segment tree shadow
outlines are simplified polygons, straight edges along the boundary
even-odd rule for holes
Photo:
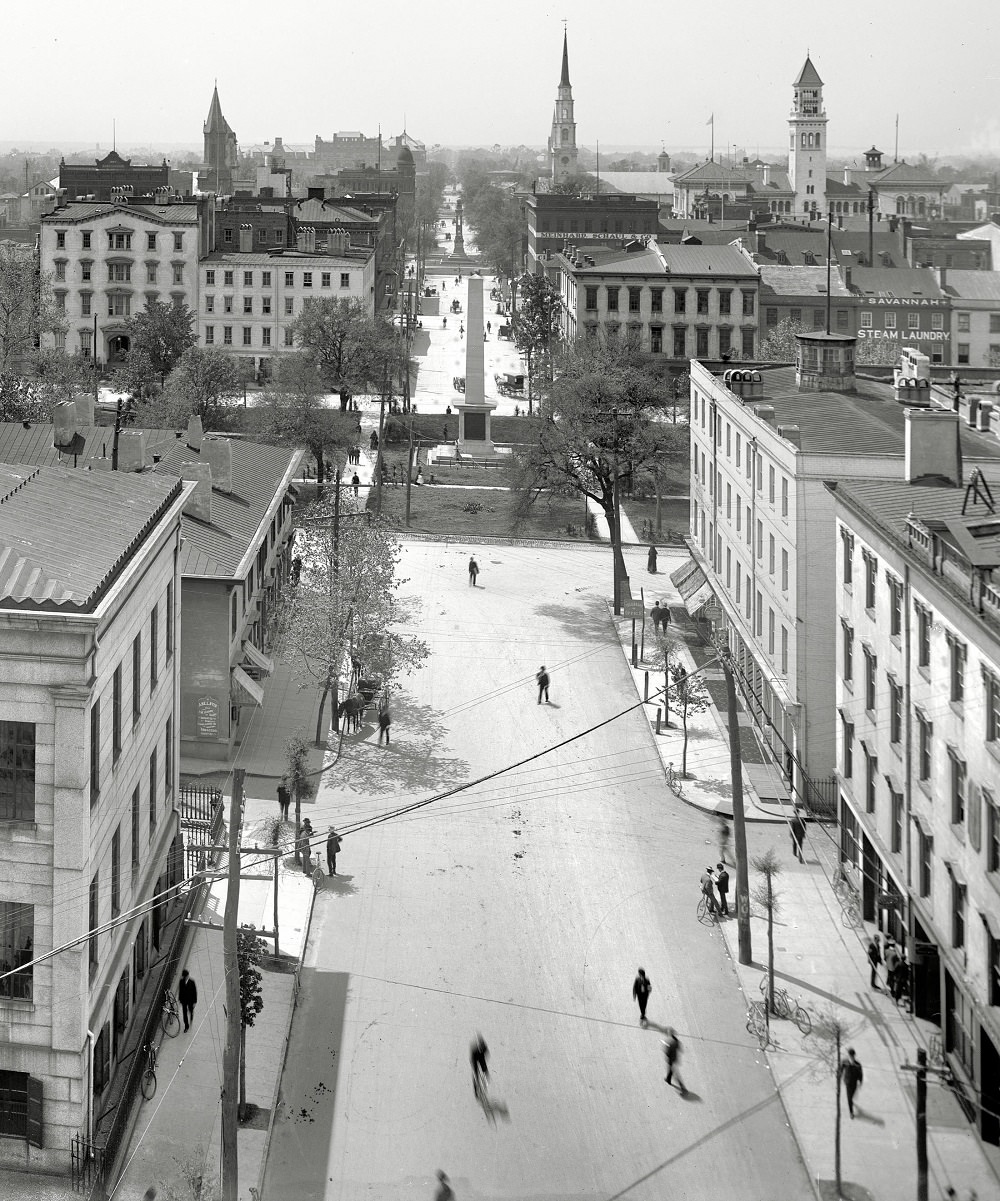
[[[536,616],[556,621],[567,634],[584,641],[597,641],[611,643],[617,638],[602,601],[593,601],[582,606],[578,605],[551,603],[536,606],[533,611]]]
[[[323,885],[316,890],[320,893],[325,893],[339,897],[357,895],[358,890],[354,883],[354,876],[339,874],[332,877],[328,875],[324,876]]]
[[[468,778],[469,766],[466,760],[438,753],[446,743],[448,731],[438,711],[400,694],[393,701],[392,743],[388,746],[380,745],[373,738],[357,736],[345,738],[341,758],[324,773],[323,786],[366,795],[375,795],[410,791],[417,792],[438,791]]]

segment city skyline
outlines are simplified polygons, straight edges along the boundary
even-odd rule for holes
[[[222,41],[192,39],[185,30],[203,12],[188,0],[179,0],[169,30],[116,0],[110,7],[110,24],[120,17],[144,46],[151,30],[162,30],[163,55],[123,57],[114,64],[116,88],[78,92],[72,108],[65,103],[84,62],[102,62],[108,51],[108,20],[95,24],[64,0],[56,0],[22,30],[25,52],[7,66],[0,90],[8,120],[0,130],[4,144],[111,146],[113,127],[119,146],[197,145],[216,80],[226,116],[244,147],[282,138],[286,144],[304,144],[347,128],[387,137],[406,129],[429,145],[545,145],[559,71],[563,14],[515,0],[501,12],[481,7],[471,27],[468,8],[449,3],[418,11],[395,1],[386,7],[396,35],[376,48],[364,17],[322,9],[310,23],[310,45],[329,49],[329,57],[310,68],[293,42],[278,42],[255,1],[240,6],[241,22]],[[982,34],[996,23],[995,5],[975,0],[961,10],[974,37],[935,42],[934,54],[914,55],[891,14],[851,5],[836,26],[799,12],[784,16],[779,29],[744,27],[742,9],[726,0],[707,10],[676,12],[662,40],[642,32],[661,23],[659,7],[642,1],[622,38],[608,38],[607,12],[590,0],[568,10],[569,50],[580,148],[645,145],[708,155],[713,114],[717,156],[735,144],[772,153],[783,144],[792,82],[809,52],[825,83],[832,153],[860,153],[873,143],[892,157],[899,113],[899,156],[1000,153],[1000,119],[992,112],[990,39]],[[929,2],[918,0],[908,10],[911,26],[941,19]],[[718,37],[727,16],[740,21],[740,40]],[[294,86],[261,87],[272,67]],[[40,67],[50,83],[43,93],[35,84]],[[235,5],[217,8],[222,22]],[[30,106],[20,100],[30,88]]]

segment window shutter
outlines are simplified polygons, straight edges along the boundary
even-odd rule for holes
[[[29,1076],[27,1080],[27,1140],[30,1144],[39,1148],[43,1148],[43,1102],[42,1081]]]
[[[968,798],[967,803],[968,807],[967,816],[969,839],[975,851],[979,852],[981,848],[982,802],[981,789],[975,785],[968,788]]]

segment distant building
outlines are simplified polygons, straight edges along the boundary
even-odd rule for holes
[[[777,329],[782,321],[789,320],[800,330],[826,330],[827,270],[825,266],[791,266],[763,264],[758,267],[760,278],[760,337],[762,341]],[[831,318],[831,332],[854,335],[856,323],[854,298],[842,281],[840,271],[835,267],[830,274]]]
[[[857,310],[859,339],[888,341],[898,348],[908,346],[926,354],[932,363],[945,364],[951,362],[951,298],[940,290],[934,271],[928,269],[906,268],[854,268],[845,282],[854,297]]]
[[[827,118],[823,102],[823,82],[808,56],[793,86],[793,105],[789,120],[789,146],[788,177],[790,188],[794,195],[793,212],[826,214],[827,208],[827,191],[826,186]]]
[[[559,252],[568,243],[579,245],[623,244],[628,241],[657,235],[658,229],[658,205],[653,201],[639,199],[632,195],[610,194],[594,194],[579,196],[542,192],[530,192],[520,196],[526,219],[527,234],[525,268],[530,273],[540,273],[547,268],[555,278],[555,267],[546,266],[546,257]]]
[[[950,298],[950,311],[952,356],[945,360],[956,366],[993,367],[1000,370],[1000,271],[970,271],[941,268],[936,273],[941,293]]]
[[[553,114],[551,130],[548,141],[548,150],[551,184],[565,183],[578,172],[576,129],[572,91],[569,74],[567,34],[564,32],[561,72]]]
[[[228,195],[233,189],[234,172],[238,166],[238,147],[235,133],[223,116],[217,85],[214,89],[208,116],[203,127],[204,149],[204,170],[200,173],[199,186],[201,191]]]
[[[133,200],[152,198],[158,194],[160,199],[165,199],[170,189],[170,169],[165,159],[161,165],[133,165],[132,160],[123,158],[113,149],[102,159],[96,160],[93,165],[60,162],[59,187],[67,201],[85,201],[112,202],[120,199]]]
[[[147,1029],[143,1018],[164,987],[182,934],[183,905],[167,891],[183,877],[178,821],[181,515],[191,490],[176,475],[141,479],[116,473],[1,464],[0,472],[0,804],[5,836],[0,855],[0,967],[11,974],[0,980],[5,1042],[0,1157],[2,1165],[69,1174],[71,1140],[114,1111]]]

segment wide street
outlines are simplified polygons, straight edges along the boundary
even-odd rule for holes
[[[430,544],[407,543],[402,570],[413,606],[411,628],[429,644],[431,656],[393,703],[392,746],[380,748],[372,725],[349,738],[309,814],[318,833],[334,822],[346,834],[336,877],[317,900],[264,1184],[267,1197],[431,1201],[439,1168],[448,1173],[456,1199],[693,1198],[781,1201],[810,1195],[808,1181],[765,1062],[744,1029],[744,1004],[720,934],[696,922],[697,881],[715,841],[710,818],[668,792],[645,719],[634,711],[558,749],[558,745],[635,704],[636,697],[606,614],[609,556],[601,549]],[[477,1030],[490,1044],[494,1122],[473,1099],[468,1055]],[[687,1097],[665,1084],[660,1030],[670,1023],[680,1032]],[[407,814],[390,816],[404,806],[550,749],[532,763]],[[648,1029],[641,1029],[630,986],[640,964],[653,982]],[[552,674],[552,705],[537,705],[533,676],[543,662]],[[479,560],[481,588],[467,587],[466,563],[471,552]],[[645,563],[640,549],[629,564],[636,577]]]

